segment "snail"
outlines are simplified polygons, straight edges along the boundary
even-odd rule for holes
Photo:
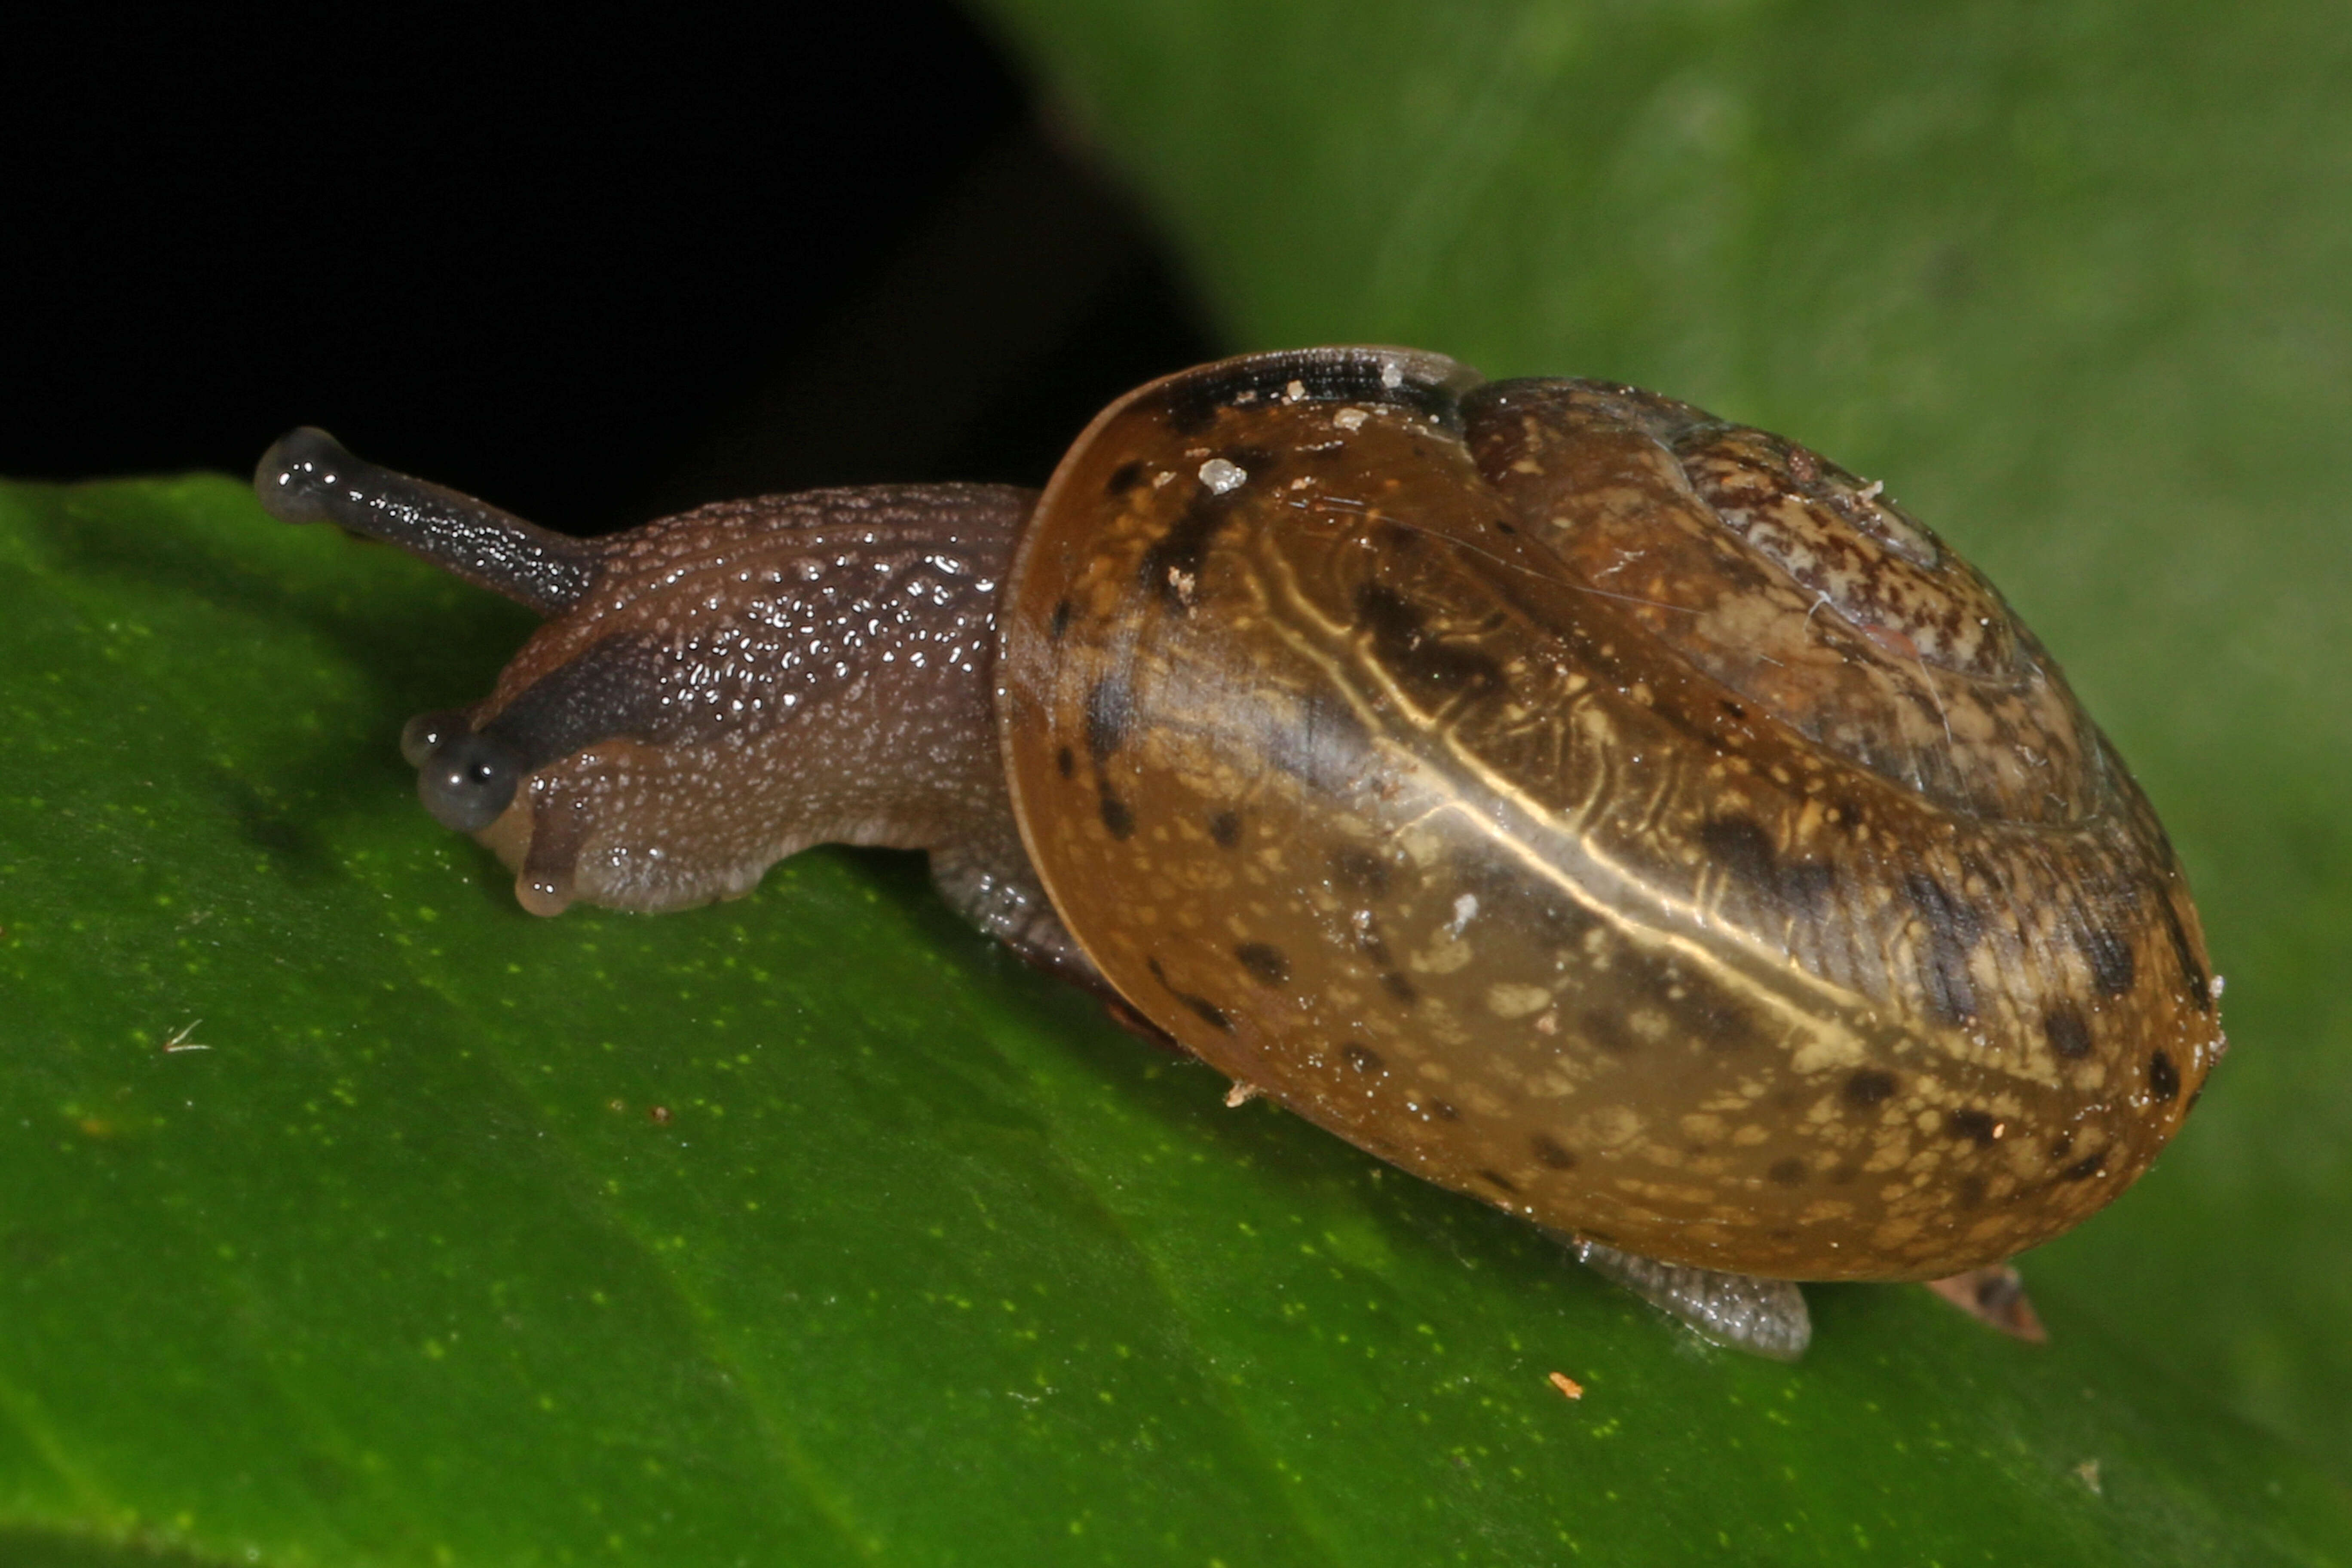
[[[749,892],[771,864],[818,841],[921,848],[953,907],[1038,966],[1089,986],[1231,1079],[1388,1162],[1569,1237],[1576,1255],[1720,1340],[1787,1359],[1811,1333],[1798,1280],[1931,1280],[1993,1266],[2080,1223],[2136,1179],[2179,1127],[2225,1045],[2198,914],[2153,811],[2041,646],[1984,579],[1881,491],[1798,445],[1633,387],[1578,379],[1486,381],[1435,353],[1334,347],[1236,358],[1153,381],[1098,415],[1039,493],[988,485],[851,488],[714,504],[597,541],[570,538],[353,458],[315,429],[285,437],[256,473],[268,511],[385,538],[548,616],[479,703],[412,720],[402,739],[426,807],[511,866],[524,908],[674,909]]]

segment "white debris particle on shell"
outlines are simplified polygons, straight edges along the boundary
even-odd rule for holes
[[[1223,495],[1237,488],[1249,478],[1246,470],[1224,458],[1213,458],[1202,465],[1199,470],[1199,479],[1213,494]]]

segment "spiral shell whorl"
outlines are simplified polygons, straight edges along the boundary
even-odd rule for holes
[[[1885,497],[1800,446],[1646,393],[1594,382],[1549,380],[1492,384],[1469,397],[1469,440],[1483,470],[1574,574],[1680,656],[1805,737],[1957,812],[2026,821],[2069,822],[2101,808],[2106,785],[2098,751],[2083,743],[2087,726],[2042,650],[1988,582]]]

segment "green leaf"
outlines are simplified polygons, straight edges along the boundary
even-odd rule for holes
[[[1423,1186],[1140,1044],[956,926],[906,858],[809,855],[742,902],[662,919],[520,913],[500,872],[417,810],[391,742],[405,714],[479,692],[527,623],[388,550],[268,521],[229,479],[0,490],[0,1561],[39,1563],[1525,1563],[1557,1561],[2352,1562],[2345,1234],[2346,1024],[2326,992],[2347,926],[2345,656],[2327,478],[2342,457],[2343,52],[2317,8],[2223,20],[2063,4],[2024,13],[1771,7],[1052,6],[998,9],[1169,216],[1243,342],[1406,337],[1507,370],[1621,373],[1792,431],[1889,482],[1992,569],[2058,650],[2167,813],[2202,894],[2241,1045],[2173,1155],[2114,1211],[2027,1263],[2054,1343],[2011,1345],[1908,1288],[1816,1289],[1817,1346],[1793,1369],[1702,1349],[1500,1215]]]

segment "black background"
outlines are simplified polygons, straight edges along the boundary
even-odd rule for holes
[[[1212,353],[1205,332],[1129,206],[1052,138],[1005,58],[965,16],[937,0],[864,0],[726,23],[653,15],[531,25],[490,8],[142,14],[134,18],[79,7],[10,37],[0,87],[0,475],[57,479],[209,468],[243,472],[284,427],[321,424],[363,456],[467,489],[550,526],[592,531],[723,495],[839,482],[955,478],[1037,483],[1089,414],[1120,389]]]

